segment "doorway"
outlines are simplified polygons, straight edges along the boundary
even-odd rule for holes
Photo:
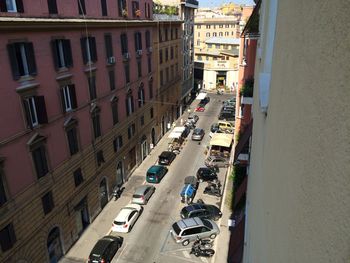
[[[75,215],[77,231],[78,235],[80,236],[90,223],[86,197],[84,197],[75,207]]]
[[[119,161],[117,166],[116,173],[116,185],[121,186],[124,182],[124,176],[123,165],[122,161]]]
[[[99,189],[100,197],[100,201],[101,209],[103,209],[108,202],[108,196],[107,183],[106,178],[103,178],[100,184]]]
[[[151,138],[153,146],[154,147],[156,143],[156,137],[155,130],[153,127],[151,133]]]
[[[50,232],[48,236],[47,243],[47,249],[49,256],[49,262],[52,263],[57,263],[59,260],[63,255],[62,246],[60,236],[60,231],[58,227],[54,227]]]
[[[143,160],[147,157],[148,153],[147,137],[144,135],[143,134],[141,141],[141,159]]]

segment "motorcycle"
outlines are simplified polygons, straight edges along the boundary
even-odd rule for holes
[[[221,191],[219,186],[214,184],[208,184],[208,186],[204,189],[203,193],[206,194],[212,195],[214,196],[221,197]]]
[[[121,185],[118,185],[114,186],[112,193],[112,195],[115,199],[113,200],[118,200],[116,199],[120,198],[122,192],[122,188]]]
[[[193,246],[199,246],[201,250],[202,249],[208,249],[213,247],[213,244],[214,240],[210,239],[200,239],[198,236],[197,239],[193,244]]]
[[[214,255],[215,251],[213,249],[209,248],[202,248],[198,245],[196,245],[194,244],[191,249],[190,254],[194,254],[197,257],[212,257]]]

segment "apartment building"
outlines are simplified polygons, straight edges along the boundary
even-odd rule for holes
[[[182,34],[182,21],[179,15],[179,7],[173,8],[170,6],[158,5],[154,12],[154,20],[156,23],[153,33],[153,46],[156,47],[157,53],[155,54],[157,63],[155,63],[156,81],[156,92],[154,104],[156,109],[157,132],[161,137],[170,129],[173,122],[180,116],[181,106],[182,78],[182,72],[181,67],[183,59],[181,52],[181,48],[182,42],[181,38]],[[166,10],[172,10],[174,13],[168,12],[160,12]]]
[[[151,0],[129,1],[124,0],[112,1],[33,1],[12,0],[0,2],[0,64],[2,77],[0,131],[0,262],[57,262],[79,237],[84,230],[103,208],[109,200],[113,186],[125,182],[133,170],[147,155],[151,144],[155,144],[160,135],[156,131],[156,124],[154,103],[156,90],[154,83],[155,52],[153,48],[154,38],[154,26]]]
[[[248,178],[245,207],[243,215],[244,241],[241,245],[244,249],[243,262],[269,262],[347,262],[349,258],[349,235],[350,221],[348,215],[350,198],[349,193],[350,179],[348,173],[350,166],[348,150],[349,139],[348,132],[350,111],[348,105],[350,97],[347,85],[350,80],[349,73],[349,52],[344,34],[347,30],[349,5],[341,1],[320,4],[314,0],[303,4],[303,12],[294,1],[268,1],[261,1],[258,21],[259,35],[256,51],[252,112],[253,121],[249,155]]]

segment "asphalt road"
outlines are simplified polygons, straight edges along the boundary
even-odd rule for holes
[[[189,253],[191,245],[185,247],[180,244],[176,244],[170,235],[169,231],[172,224],[180,219],[179,213],[184,205],[180,200],[180,192],[182,188],[185,176],[194,176],[198,168],[204,166],[205,153],[206,147],[210,142],[209,134],[211,124],[217,121],[218,114],[222,105],[222,100],[226,99],[230,96],[223,95],[210,94],[211,100],[206,106],[205,112],[200,112],[196,113],[199,117],[196,127],[204,129],[206,133],[201,143],[192,141],[190,133],[181,152],[169,167],[169,171],[160,183],[155,185],[156,190],[137,221],[131,231],[127,234],[113,233],[124,237],[124,242],[122,247],[114,257],[113,262],[123,263],[144,262],[156,263],[195,262],[210,262],[210,259],[202,258],[197,258]],[[197,192],[195,200],[201,198],[207,203],[220,205],[220,199],[216,197],[203,195],[203,190],[207,183],[201,183]],[[219,179],[223,182],[226,169],[220,168]]]

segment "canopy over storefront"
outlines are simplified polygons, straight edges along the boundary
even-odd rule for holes
[[[213,134],[213,136],[210,142],[210,145],[213,146],[230,147],[232,143],[233,139],[233,134]]]
[[[185,127],[175,127],[171,133],[169,134],[168,138],[180,138],[185,129]]]

